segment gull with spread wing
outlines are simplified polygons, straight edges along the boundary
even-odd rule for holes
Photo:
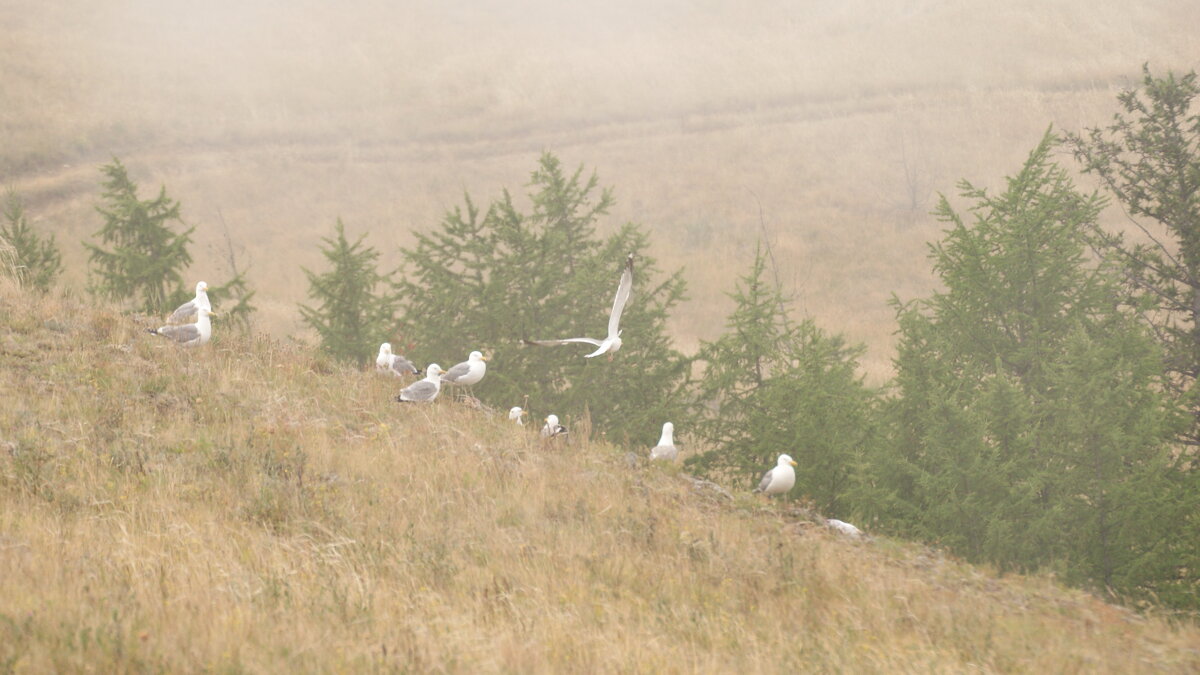
[[[631,292],[633,277],[633,262],[634,256],[631,252],[627,259],[614,300],[608,323],[608,335],[602,340],[585,337],[560,339],[552,340],[523,340],[527,344],[546,346],[553,346],[572,343],[581,343],[595,346],[596,350],[584,356],[590,358],[607,353],[611,355],[619,350],[622,345],[621,334],[619,323],[623,310]]]

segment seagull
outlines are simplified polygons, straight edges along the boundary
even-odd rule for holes
[[[857,538],[861,537],[863,533],[858,528],[851,524],[837,519],[826,519],[826,525],[842,534],[853,538]]]
[[[189,347],[199,346],[208,342],[211,338],[212,333],[210,317],[216,314],[210,310],[202,307],[197,310],[197,322],[179,325],[165,325],[155,329],[148,329],[149,333],[161,336],[173,341],[177,344]]]
[[[631,292],[634,254],[630,253],[627,259],[614,300],[608,323],[608,333],[603,341],[585,337],[560,339],[552,340],[523,340],[527,344],[546,346],[553,346],[571,343],[578,343],[589,344],[598,348],[584,357],[590,358],[607,353],[611,355],[618,351],[622,345],[620,334],[619,323],[623,310]]]
[[[556,415],[552,414],[545,419],[545,424],[540,433],[543,438],[551,438],[567,434],[568,432],[567,428],[559,423],[559,419]]]
[[[443,373],[441,377],[442,383],[448,384],[470,386],[476,384],[481,381],[486,373],[486,359],[480,351],[472,351],[469,356],[467,361],[459,363]]]
[[[376,360],[376,368],[378,372],[390,372],[398,377],[409,374],[420,374],[419,369],[410,361],[401,355],[393,354],[390,343],[385,342],[380,345],[379,353]]]
[[[402,389],[396,400],[402,402],[431,402],[435,400],[440,392],[441,382],[439,377],[443,371],[437,364],[430,364],[426,370],[426,377]]]
[[[781,454],[778,459],[777,464],[774,468],[766,472],[755,492],[761,492],[769,496],[787,493],[795,484],[795,474],[794,467],[798,465],[791,457],[785,454]]]
[[[678,455],[678,450],[674,444],[673,439],[673,432],[674,428],[672,422],[667,422],[663,424],[662,433],[657,445],[651,450],[650,457],[651,461],[656,460],[674,461]]]
[[[522,417],[526,412],[519,406],[515,406],[509,410],[508,419],[513,421],[520,426],[525,426]]]
[[[167,324],[178,324],[186,322],[190,320],[192,316],[197,315],[198,309],[205,309],[211,311],[212,307],[207,294],[208,286],[205,281],[199,281],[196,286],[196,294],[194,298],[178,307],[167,319]]]

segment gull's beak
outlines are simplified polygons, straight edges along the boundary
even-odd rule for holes
[[[794,460],[789,463],[794,467],[798,466],[798,463]]]
[[[213,316],[218,316],[218,313],[210,310],[208,313],[209,313],[210,317]]]
[[[486,356],[481,356],[481,359],[486,362],[487,361],[490,359]]]

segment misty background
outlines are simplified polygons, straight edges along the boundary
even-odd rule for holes
[[[541,151],[555,152],[569,168],[582,165],[615,191],[617,206],[601,224],[602,234],[630,221],[646,226],[665,270],[684,266],[691,298],[672,319],[680,348],[718,334],[729,291],[760,237],[772,242],[785,290],[823,326],[871,347],[863,365],[872,377],[889,374],[894,320],[887,298],[921,296],[933,285],[924,247],[941,229],[928,214],[939,191],[952,196],[959,178],[995,188],[1000,177],[1016,170],[1049,125],[1066,132],[1105,124],[1116,110],[1116,94],[1138,82],[1143,62],[1159,73],[1200,68],[1200,4],[1189,2],[964,2],[924,0],[602,3],[584,7],[551,1],[428,3],[358,0],[353,2],[121,0],[110,2],[8,0],[0,5],[0,180],[24,196],[34,227],[58,235],[70,285],[87,282],[83,241],[98,229],[99,166],[119,156],[146,197],[165,185],[194,232],[192,279],[227,279],[230,245],[257,291],[258,326],[278,335],[301,330],[296,303],[306,300],[303,267],[320,268],[319,237],[330,235],[336,218],[383,252],[385,267],[399,264],[397,250],[469,195],[485,204],[506,189],[520,196]]]

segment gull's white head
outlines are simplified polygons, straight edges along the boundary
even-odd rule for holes
[[[520,422],[522,415],[526,414],[522,408],[518,406],[514,406],[509,410],[508,418],[515,421]]]
[[[381,355],[392,354],[392,349],[390,343],[385,342],[380,345],[380,349],[379,351]]]
[[[662,433],[660,441],[660,445],[673,445],[673,434],[674,428],[673,423],[667,422],[663,424]]]
[[[487,360],[480,351],[472,351],[469,355],[468,361],[479,361],[481,360],[485,361]]]
[[[426,369],[427,376],[426,379],[431,380],[437,380],[440,374],[444,372],[438,364],[434,363],[428,365]]]
[[[559,424],[559,419],[556,415],[552,414],[545,418],[546,424],[552,428]]]
[[[207,292],[208,286],[205,281],[199,281],[196,286],[196,290],[197,294],[203,292]]]
[[[799,465],[788,455],[786,454],[781,454],[778,459],[777,466],[785,466],[789,465],[794,467]]]

